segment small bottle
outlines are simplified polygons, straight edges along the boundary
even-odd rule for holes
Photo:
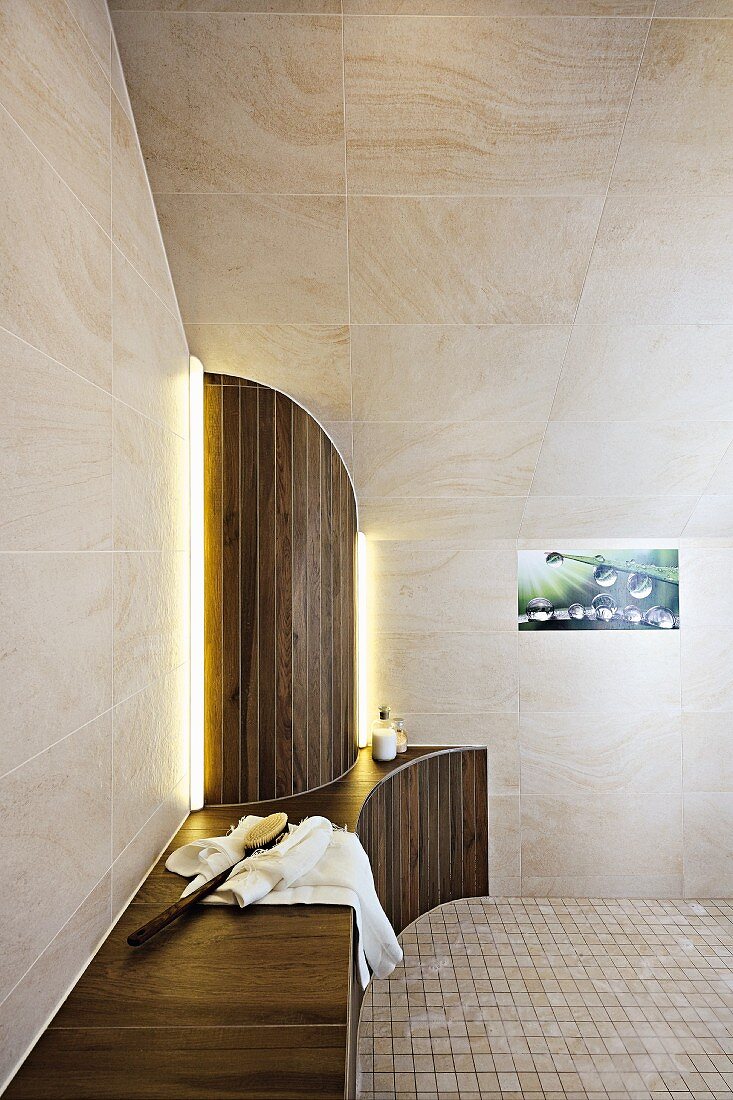
[[[379,706],[379,718],[372,723],[371,731],[372,737],[372,758],[377,761],[388,761],[394,759],[396,755],[396,735],[394,726],[390,718],[390,706]]]
[[[397,754],[407,753],[408,745],[408,737],[405,728],[404,720],[395,720],[394,725],[396,736],[396,750]]]

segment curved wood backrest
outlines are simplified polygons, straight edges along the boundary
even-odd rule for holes
[[[420,916],[444,902],[488,894],[488,830],[487,749],[470,747],[441,750],[423,755],[384,777],[372,790],[360,811],[356,831],[371,862],[378,897],[397,934]]]
[[[285,395],[258,384],[225,375],[205,374],[204,401],[205,441],[205,798],[207,805],[280,798],[312,789],[337,779],[354,764],[357,755],[355,670],[356,504],[349,476],[331,440],[312,417]]]

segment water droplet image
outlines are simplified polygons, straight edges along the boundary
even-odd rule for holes
[[[623,615],[625,620],[630,623],[639,623],[643,617],[640,609],[632,604],[623,609]]]
[[[568,608],[568,615],[570,618],[579,620],[584,618],[585,614],[585,611],[581,603],[573,603]]]
[[[545,598],[540,597],[530,600],[526,606],[526,613],[528,621],[545,622],[552,618],[554,611],[554,607],[552,603]]]
[[[670,629],[674,628],[675,622],[675,617],[670,609],[662,606],[656,605],[645,612],[644,621],[650,625],[663,629]]]
[[[564,560],[563,556],[556,552],[547,553],[546,560],[546,564],[553,568],[558,568],[563,564]]]
[[[608,565],[601,565],[594,570],[593,577],[595,582],[600,586],[605,587],[609,587],[616,583],[618,575],[615,569]]]
[[[599,619],[606,622],[612,619],[617,609],[616,605],[611,597],[607,595],[597,595],[592,602],[592,606],[595,610],[596,616]]]
[[[646,574],[637,572],[632,574],[629,578],[627,584],[627,588],[629,595],[636,599],[643,599],[650,595],[652,591],[653,585],[651,578]]]

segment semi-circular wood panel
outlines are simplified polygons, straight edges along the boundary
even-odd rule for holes
[[[488,894],[488,830],[487,751],[483,748],[459,748],[433,752],[413,760],[380,780],[365,801],[358,818],[357,832],[371,862],[377,894],[394,929],[398,933],[420,916],[443,902]]]
[[[225,375],[205,374],[204,405],[205,443],[205,801],[211,805],[287,797],[332,782],[352,766],[357,756],[355,668],[356,506],[350,479],[336,448],[315,420],[285,395],[261,385]]]

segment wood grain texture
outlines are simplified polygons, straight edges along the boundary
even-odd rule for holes
[[[270,802],[208,807],[188,817],[5,1093],[14,1100],[67,1100],[72,1097],[106,1100],[159,1100],[216,1096],[226,1100],[262,1100],[308,1097],[353,1100],[356,1040],[361,992],[354,974],[355,937],[352,910],[341,906],[210,907],[186,914],[140,949],[127,948],[126,936],[180,896],[182,880],[164,869],[169,852],[195,839],[222,834],[244,814],[285,811],[293,823],[319,813],[357,833],[373,861],[376,890],[398,928],[437,904],[441,893],[437,859],[447,852],[447,883],[457,883],[456,859],[461,863],[463,895],[487,893],[486,749],[413,748],[393,762],[375,763],[365,748],[348,774],[320,789]],[[451,795],[464,824],[461,849],[449,820],[432,829],[431,813]],[[448,793],[441,787],[441,776],[453,785]],[[444,830],[448,845],[437,848]]]
[[[206,532],[206,803],[212,805],[289,796],[330,782],[349,769],[356,759],[355,662],[356,507],[350,480],[338,452],[315,420],[287,397],[258,384],[228,376],[205,376],[206,460],[205,528]]]

